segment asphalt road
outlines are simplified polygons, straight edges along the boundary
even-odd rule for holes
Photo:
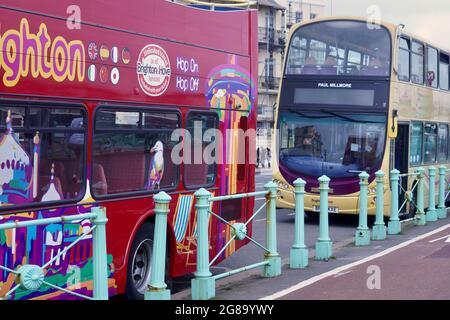
[[[450,278],[448,274],[450,267],[450,241],[449,224],[444,230],[432,234],[406,245],[402,244],[393,248],[391,252],[356,266],[345,267],[336,274],[330,274],[313,283],[305,281],[303,287],[281,296],[277,299],[289,300],[310,299],[343,299],[360,300],[376,299],[435,300],[450,300]]]

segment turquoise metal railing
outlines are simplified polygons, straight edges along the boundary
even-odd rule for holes
[[[274,182],[270,182],[265,185],[265,191],[222,196],[211,197],[211,193],[204,189],[200,189],[195,193],[197,214],[197,226],[198,230],[197,243],[197,270],[195,273],[195,277],[192,281],[192,299],[197,300],[206,300],[215,297],[215,281],[231,275],[255,268],[262,267],[262,276],[267,277],[275,277],[281,275],[281,258],[277,250],[276,231],[276,208],[277,186]],[[233,241],[244,240],[245,238],[264,251],[264,260],[260,262],[213,276],[209,269]],[[230,223],[209,209],[212,202],[253,197],[266,196],[266,202],[244,223]],[[209,252],[208,223],[210,214],[222,223],[229,225],[232,231],[232,237],[216,255],[213,259],[209,260]],[[247,226],[261,211],[266,206],[266,246],[261,244],[251,237],[247,236]]]
[[[2,297],[2,299],[9,299],[12,293],[20,288],[24,290],[36,291],[44,285],[54,289],[59,290],[77,297],[92,300],[108,300],[108,273],[106,243],[106,230],[105,226],[107,221],[105,208],[93,207],[90,213],[81,214],[16,222],[9,222],[0,224],[0,230],[12,229],[46,225],[57,223],[71,222],[88,219],[92,222],[93,227],[79,237],[42,266],[33,265],[29,264],[23,265],[16,270],[1,266],[0,269],[15,274],[17,278],[17,284]],[[51,264],[62,256],[78,243],[92,233],[93,242],[93,298],[55,285],[45,280],[45,271]]]

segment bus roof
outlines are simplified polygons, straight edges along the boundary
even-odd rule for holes
[[[0,5],[0,9],[9,9],[27,14],[34,14],[66,21],[77,9],[80,14],[81,26],[90,25],[115,30],[119,30],[174,41],[197,45],[241,55],[248,56],[249,15],[256,10],[242,10],[222,11],[200,10],[194,7],[163,0],[129,0],[125,2],[120,1],[78,0],[76,6],[72,0],[42,0],[38,1],[16,0],[6,0]]]
[[[301,22],[293,26],[291,30],[293,30],[302,26],[308,25],[316,23],[328,21],[345,20],[349,20],[365,22],[372,23],[367,17],[355,16],[334,16],[332,17],[324,17],[306,21],[305,22]],[[430,46],[438,49],[448,54],[450,52],[450,48],[445,49],[435,43],[408,31],[406,28],[401,31],[401,35],[411,38],[419,42],[430,45]],[[397,32],[398,25],[390,22],[382,21],[381,20],[380,24],[388,29],[394,36]]]

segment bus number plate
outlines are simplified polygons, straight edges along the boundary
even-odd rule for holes
[[[328,212],[334,214],[340,213],[339,212],[339,208],[337,207],[328,207]],[[313,211],[316,212],[320,212],[320,206],[313,206]]]

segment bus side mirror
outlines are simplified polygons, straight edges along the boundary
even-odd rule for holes
[[[392,116],[388,118],[388,137],[394,139],[397,137],[398,129],[398,110],[394,109],[392,112]]]

